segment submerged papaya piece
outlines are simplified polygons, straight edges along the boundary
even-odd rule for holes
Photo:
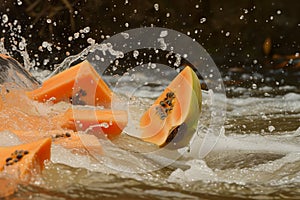
[[[109,107],[111,102],[112,96],[112,92],[93,67],[88,61],[84,61],[52,77],[44,82],[41,87],[35,90],[27,92],[27,94],[31,99],[36,100],[40,102],[52,101],[54,103],[61,101],[70,101],[76,105],[93,105],[100,106]]]
[[[45,138],[47,139],[38,140],[34,142],[22,144],[21,145],[4,147],[0,147],[0,152],[1,156],[0,161],[0,174],[2,170],[2,172],[15,178],[24,181],[30,180],[30,177],[36,173],[40,172],[44,167],[44,161],[50,159],[51,138]]]
[[[189,142],[196,130],[201,109],[201,91],[200,82],[196,74],[191,68],[187,66],[179,73],[163,92],[143,115],[140,120],[141,135],[143,140],[149,142],[159,145],[161,147],[165,146],[171,149],[175,149],[187,146]]]
[[[113,139],[121,134],[123,129],[126,127],[128,120],[128,116],[126,111],[118,110],[113,110],[105,109],[101,110],[83,109],[76,109],[68,109],[64,114],[59,116],[58,118],[61,124],[61,128],[70,129],[76,131],[84,131],[89,128],[94,132],[98,131],[105,134],[109,139]]]

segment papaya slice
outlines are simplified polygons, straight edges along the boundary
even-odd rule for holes
[[[96,136],[88,134],[83,134],[76,132],[71,131],[73,130],[58,130],[42,131],[44,132],[38,131],[27,131],[13,130],[12,132],[16,135],[17,135],[19,139],[25,142],[34,141],[32,140],[41,139],[47,137],[52,138],[52,143],[55,144],[60,145],[63,147],[67,149],[71,149],[73,151],[77,153],[84,153],[86,149],[87,150],[93,150],[93,152],[96,152],[101,155],[103,154],[103,149]]]
[[[94,131],[98,131],[105,134],[109,139],[113,139],[120,135],[122,131],[126,126],[128,121],[128,116],[126,111],[118,110],[110,110],[106,109],[102,110],[82,109],[76,109],[68,109],[64,114],[59,116],[58,118],[61,124],[62,128],[68,129],[76,131],[83,131],[90,128]]]
[[[50,101],[54,103],[61,101],[71,101],[75,105],[94,105],[99,106],[110,107],[111,102],[112,98],[112,92],[93,67],[88,61],[84,61],[58,74],[43,82],[41,87],[32,91],[27,92],[28,97],[34,100],[41,102],[45,102]]]
[[[40,172],[44,167],[44,162],[50,159],[51,138],[47,138],[39,140],[30,143],[20,144],[22,145],[4,147],[0,147],[0,152],[1,156],[0,161],[0,172],[3,172],[17,179],[24,181],[30,180],[30,177],[36,173]]]
[[[189,142],[196,130],[201,110],[201,88],[199,79],[193,70],[188,65],[179,73],[163,92],[143,115],[140,120],[141,135],[143,140],[149,142],[159,145],[161,147],[166,146],[172,149],[180,148],[188,145]]]

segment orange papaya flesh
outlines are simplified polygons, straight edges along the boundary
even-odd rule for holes
[[[66,103],[51,105],[45,105],[42,103],[34,102],[27,97],[22,90],[12,90],[8,93],[1,94],[0,102],[3,106],[0,115],[0,131],[5,131],[7,130],[17,135],[20,140],[24,142],[30,142],[47,137],[51,137],[54,144],[58,144],[68,149],[75,149],[78,151],[84,151],[87,147],[101,154],[102,150],[101,146],[97,138],[93,135],[76,133],[71,130],[67,130],[61,127],[60,124],[62,120],[59,116],[63,116],[66,109],[71,106]],[[18,103],[20,100],[22,104]],[[91,140],[90,143],[86,141]],[[79,111],[76,113],[80,114]]]
[[[1,198],[6,198],[11,195],[16,191],[17,187],[17,183],[7,177],[0,177],[0,198],[3,199]]]
[[[126,111],[118,110],[111,110],[105,109],[101,110],[81,109],[76,109],[68,109],[64,114],[59,116],[58,118],[61,124],[61,128],[70,129],[76,131],[84,131],[89,128],[93,130],[94,133],[98,132],[103,133],[110,139],[113,139],[121,134],[123,129],[126,127],[128,120],[128,116]]]
[[[24,141],[25,142],[29,142],[37,139],[41,139],[47,137],[52,138],[52,143],[55,144],[60,145],[65,148],[73,150],[78,153],[79,152],[85,152],[85,150],[91,150],[91,149],[101,155],[103,154],[103,149],[96,136],[88,134],[81,134],[77,132],[75,132],[71,130],[58,130],[42,131],[44,132],[38,131],[27,131],[13,130],[12,132],[18,136],[20,140]]]
[[[180,148],[188,145],[189,142],[196,130],[201,110],[201,88],[199,79],[193,70],[188,65],[179,73],[163,92],[143,115],[140,120],[141,135],[143,140],[149,142],[159,145],[161,147],[165,146],[174,149]]]
[[[28,97],[34,100],[41,102],[45,102],[50,101],[54,103],[61,101],[70,101],[74,104],[85,105],[94,105],[99,106],[110,107],[111,102],[112,98],[112,92],[93,67],[88,61],[84,61],[52,77],[44,82],[41,87],[35,90],[27,92]]]
[[[1,156],[0,161],[0,174],[2,170],[2,172],[15,178],[24,181],[28,181],[32,175],[41,171],[44,167],[44,163],[46,160],[50,160],[51,138],[45,138],[40,140],[29,143],[27,143],[15,146],[0,147],[0,152]]]
[[[54,140],[54,143],[61,143],[63,147],[71,149],[72,147],[83,150],[84,146],[80,140],[83,137],[87,140],[89,136],[85,136],[78,137],[76,132],[73,135],[73,131],[84,131],[91,125],[103,124],[103,127],[93,128],[96,130],[91,132],[96,134],[97,129],[107,134],[109,139],[113,139],[120,134],[127,123],[127,113],[124,111],[99,111],[91,113],[89,110],[85,111],[86,107],[82,107],[74,112],[67,109],[72,106],[67,103],[51,105],[46,105],[42,103],[33,102],[27,98],[28,102],[26,102],[26,95],[19,91],[10,91],[10,93],[4,95],[0,99],[0,103],[3,103],[3,107],[0,114],[0,131],[8,130],[16,134],[23,142],[30,142],[40,138],[49,137],[54,137],[54,134],[63,135],[67,132],[71,133],[73,137],[69,138],[65,137],[60,137]],[[74,123],[80,121],[83,126],[81,128],[78,123],[78,128]],[[90,136],[91,141],[97,139],[95,136]],[[21,105],[17,103],[20,99],[24,104]],[[98,148],[99,144],[94,144],[95,148]],[[104,126],[108,124],[108,127]]]

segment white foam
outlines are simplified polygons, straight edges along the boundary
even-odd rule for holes
[[[207,166],[204,160],[203,160],[194,159],[189,161],[185,164],[189,165],[190,168],[184,171],[181,169],[179,169],[179,168],[172,172],[168,179],[169,182],[176,182],[174,183],[183,182],[198,181],[200,180],[206,182],[215,181],[217,180],[217,176],[213,171],[212,169]]]
[[[281,141],[279,137],[270,135],[271,136],[263,136],[255,134],[250,134],[252,135],[233,135],[226,137],[228,136],[220,136],[220,137],[213,150],[214,151],[229,151],[234,150],[247,151],[268,152],[286,153],[295,152],[300,152],[300,147],[299,145]]]
[[[0,132],[0,146],[12,146],[22,144],[22,143],[16,135],[8,131],[4,131]]]

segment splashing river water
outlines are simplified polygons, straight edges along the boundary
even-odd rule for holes
[[[227,118],[221,135],[212,152],[202,159],[198,158],[193,155],[185,155],[168,166],[148,173],[147,169],[164,163],[164,158],[158,157],[142,157],[135,151],[150,150],[153,146],[132,138],[124,134],[114,142],[119,148],[108,142],[102,142],[103,148],[110,153],[96,161],[87,156],[77,154],[58,146],[52,146],[52,157],[41,177],[33,184],[20,184],[18,191],[13,195],[14,199],[129,199],[242,199],[246,198],[265,199],[282,198],[291,199],[300,198],[300,120],[300,94],[289,92],[285,94],[272,97],[240,97],[232,98],[227,101]],[[133,105],[145,109],[160,93],[168,83],[163,81],[158,86],[141,88],[133,99]],[[201,122],[198,128],[199,133],[206,128],[211,95],[215,96],[216,101],[224,101],[215,94],[211,94],[203,91],[203,108]],[[11,133],[6,131],[0,134],[0,145],[11,145],[21,142]],[[129,82],[140,81],[146,77],[138,75]],[[105,77],[106,82],[113,82],[112,77]],[[120,86],[119,94],[125,88],[130,86],[126,85],[122,90]]]
[[[95,159],[88,156],[77,154],[58,145],[52,146],[52,157],[41,177],[31,184],[20,184],[17,192],[11,196],[15,199],[170,199],[243,199],[247,198],[262,199],[272,199],[276,198],[295,199],[300,198],[300,98],[299,89],[294,86],[287,86],[276,89],[279,95],[268,96],[262,95],[266,93],[271,94],[274,89],[267,87],[259,88],[257,97],[249,97],[247,88],[232,88],[233,92],[244,94],[227,100],[227,102],[216,94],[203,91],[203,109],[197,132],[200,136],[209,126],[211,98],[215,98],[216,104],[227,104],[227,118],[214,148],[205,158],[200,158],[192,152],[197,146],[190,146],[191,152],[175,160],[172,164],[155,171],[148,170],[154,167],[164,165],[167,159],[158,155],[149,157],[141,156],[138,152],[149,151],[156,147],[128,136],[129,132],[124,132],[121,137],[111,143],[107,141],[101,143],[108,153],[104,156]],[[132,76],[124,76],[115,92],[125,96],[127,91],[136,91],[131,98],[130,110],[137,116],[150,105],[168,84],[168,80],[161,80],[154,84],[150,77],[141,73],[137,73]],[[68,57],[53,73],[68,68],[73,61],[84,57],[93,50],[93,44],[77,55]],[[5,131],[0,133],[0,146],[12,145],[20,143],[19,139],[12,133]],[[26,66],[39,81],[48,77],[49,71],[34,70],[30,65],[26,51],[22,51]],[[112,85],[116,84],[113,77],[107,76],[105,80]],[[136,90],[135,85],[140,85],[140,81],[150,83]],[[39,110],[49,111],[49,107],[45,106]],[[62,109],[62,104],[54,109]],[[151,65],[150,68],[154,69],[157,65]],[[5,117],[5,113],[1,113],[1,117]]]

